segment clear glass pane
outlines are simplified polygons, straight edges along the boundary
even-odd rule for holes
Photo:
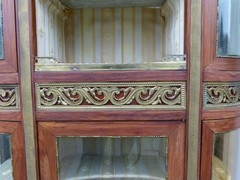
[[[240,165],[240,129],[238,129],[233,131],[224,133],[219,133],[214,135],[214,149],[212,163],[213,161],[212,176],[212,180],[236,180],[240,179],[240,169],[239,171]]]
[[[94,0],[90,1],[78,0],[68,1],[70,0],[49,1],[36,0],[38,57],[36,57],[37,63],[51,63],[55,64],[64,63],[75,63],[85,65],[99,65],[114,64],[121,65],[154,63],[165,61],[185,61],[184,50],[184,0],[176,0],[175,4],[167,0],[101,0]]]
[[[240,1],[238,0],[219,0],[219,4],[218,11],[219,9],[218,16],[218,50],[217,55],[220,56],[240,57],[240,5]]]
[[[13,180],[13,172],[12,161],[11,144],[11,136],[7,134],[0,134],[0,179],[3,180]]]
[[[2,4],[2,0],[0,0],[0,60],[4,59],[4,49],[3,34],[3,19]]]
[[[101,179],[133,179],[165,180],[167,175],[167,139],[159,137],[59,137],[57,140],[58,158],[59,180],[81,179],[88,180]]]

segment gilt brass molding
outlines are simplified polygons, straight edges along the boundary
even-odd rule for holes
[[[15,85],[0,85],[0,110],[18,110],[19,108],[19,98],[20,100],[19,95],[19,87]]]
[[[74,83],[52,84],[36,84],[36,89],[37,109],[42,110],[74,110],[99,109],[160,109],[169,109],[173,110],[186,109],[186,86],[185,82],[179,82],[175,83],[169,82],[133,82],[129,83]]]
[[[35,57],[35,71],[50,71],[48,72],[55,71],[76,71],[107,70],[185,70],[186,68],[187,56],[185,55],[173,55],[169,56],[165,56],[161,61],[157,62],[152,62],[136,64],[102,64],[104,63],[96,64],[91,64],[71,63],[67,63],[59,62],[57,59],[48,57]]]
[[[227,107],[240,106],[240,82],[224,82],[222,83],[204,83],[203,98],[203,107],[206,109],[216,108]]]

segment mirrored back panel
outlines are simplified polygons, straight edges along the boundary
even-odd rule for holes
[[[224,133],[218,133],[214,135],[214,149],[212,163],[213,166],[212,171],[212,180],[235,180],[240,179],[240,173],[239,169],[240,165],[240,129]]]
[[[13,180],[13,173],[12,160],[11,143],[11,136],[7,134],[0,134],[0,179],[3,180]]]
[[[60,180],[81,179],[87,180],[108,179],[120,179],[157,180],[163,180],[167,179],[167,160],[168,142],[166,138],[160,137],[58,137],[57,140],[58,162],[58,167],[59,173],[58,177]]]
[[[240,1],[238,0],[218,0],[218,45],[217,56],[222,57],[231,57],[240,58],[240,35],[239,37],[240,31]]]
[[[150,68],[159,68],[161,63],[166,62],[180,63],[179,68],[185,68],[181,63],[185,63],[184,48],[184,0],[177,0],[173,2],[170,0],[144,0],[138,1],[134,0],[128,1],[123,0],[109,1],[98,1],[94,0],[90,1],[40,0],[36,0],[37,44],[36,70],[51,70],[51,68],[43,69],[45,64],[59,66],[60,70],[65,65],[69,67],[69,63],[73,66],[83,65],[84,68],[96,69],[96,65],[100,65],[102,69],[114,67],[123,69],[136,64],[138,68],[142,68],[141,64],[147,64],[156,63]],[[58,67],[54,68],[58,71]]]

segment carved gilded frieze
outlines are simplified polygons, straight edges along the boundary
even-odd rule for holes
[[[240,106],[240,82],[232,82],[228,83],[206,83],[204,84],[203,101],[203,107],[206,108],[216,108],[223,107]]]
[[[18,86],[10,85],[0,85],[0,110],[17,110],[19,107],[19,90]]]
[[[78,110],[97,108],[97,109],[108,108],[127,108],[142,109],[146,108],[155,109],[185,109],[186,99],[186,86],[184,82],[175,83],[159,82],[140,82],[138,83],[79,83],[75,84],[71,83],[61,84],[36,84],[36,88],[37,106],[38,109],[53,110],[59,109]]]

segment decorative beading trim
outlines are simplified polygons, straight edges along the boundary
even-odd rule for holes
[[[19,109],[19,87],[15,85],[0,85],[0,110],[15,110]]]
[[[240,106],[240,82],[224,82],[222,83],[204,83],[203,100],[203,107],[206,108],[218,108],[225,107]]]

